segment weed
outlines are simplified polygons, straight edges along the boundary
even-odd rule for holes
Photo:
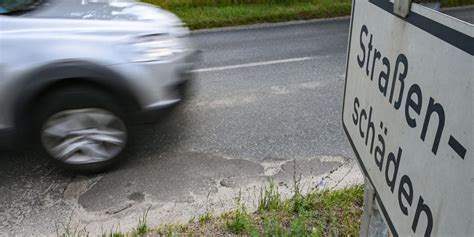
[[[207,224],[210,220],[211,222],[212,216],[212,214],[208,212],[207,212],[203,215],[201,215],[198,219],[198,221],[200,224],[201,225]]]
[[[241,202],[241,194],[239,191],[239,196],[235,199],[237,204],[237,210],[235,210],[229,219],[231,219],[226,221],[226,229],[235,234],[242,234],[255,232],[255,228],[251,218],[249,214],[247,213],[245,205]]]
[[[226,221],[226,229],[235,234],[243,234],[253,232],[254,228],[251,218],[248,213],[246,213],[245,209],[239,209],[234,212],[234,213],[233,217],[229,220]]]
[[[147,217],[150,209],[151,209],[151,205],[143,214],[139,219],[137,228],[134,229],[133,234],[135,236],[141,236],[145,235],[148,231],[147,221]]]
[[[113,225],[111,229],[110,229],[108,233],[105,233],[102,229],[102,232],[101,237],[125,237],[126,235],[120,231],[120,224],[119,223],[115,229]]]
[[[298,176],[296,172],[297,169],[295,160],[293,160],[293,171],[294,169],[293,178],[293,193],[292,197],[290,201],[291,206],[294,213],[301,213],[305,208],[305,203],[306,199],[302,194],[302,190],[301,179],[302,179],[301,175]]]
[[[282,198],[281,197],[277,186],[275,186],[274,181],[270,179],[268,181],[268,185],[265,185],[260,191],[260,196],[258,204],[258,211],[267,211],[276,210],[281,207],[282,202]]]
[[[69,217],[68,221],[65,223],[61,223],[59,227],[58,224],[55,225],[57,237],[85,237],[89,236],[89,232],[87,230],[87,226],[80,227],[79,225],[76,225],[72,223],[72,217]]]
[[[268,218],[267,216],[262,223],[263,229],[263,234],[266,236],[283,236],[286,232],[284,227],[283,226],[283,222],[281,218],[277,216],[271,215],[270,214]]]
[[[166,224],[152,230],[148,230],[147,234],[148,233],[152,233],[155,234],[159,236],[184,236],[185,233],[191,234],[193,232],[189,232],[191,224],[182,224],[179,223],[175,224]]]

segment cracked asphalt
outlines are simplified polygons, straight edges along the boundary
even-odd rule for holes
[[[52,235],[68,226],[97,234],[113,229],[128,231],[134,228],[145,211],[149,208],[148,221],[151,226],[178,221],[183,221],[210,211],[216,213],[231,209],[234,205],[233,199],[238,195],[250,206],[255,205],[261,188],[269,178],[273,178],[283,193],[289,193],[295,176],[301,176],[303,185],[306,190],[324,187],[334,188],[362,182],[363,178],[360,174],[341,126],[341,114],[346,50],[349,23],[348,19],[340,19],[275,26],[193,33],[192,38],[197,47],[204,50],[203,59],[196,67],[202,69],[296,58],[311,58],[304,60],[195,73],[195,85],[192,99],[161,123],[134,128],[137,136],[127,153],[128,160],[113,171],[91,176],[82,176],[57,169],[34,150],[16,151],[0,151],[0,235]],[[473,16],[465,11],[460,11],[460,16]]]

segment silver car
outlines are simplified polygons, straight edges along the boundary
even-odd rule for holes
[[[47,156],[64,168],[85,171],[100,171],[119,161],[130,137],[130,124],[153,121],[159,112],[176,105],[183,100],[190,82],[190,71],[196,58],[196,51],[190,47],[187,36],[188,30],[176,16],[155,6],[127,0],[1,0],[0,5],[0,142],[2,146],[17,147],[21,144],[38,143]]]

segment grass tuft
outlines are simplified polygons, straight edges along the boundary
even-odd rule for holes
[[[225,223],[226,228],[232,233],[235,234],[250,234],[256,232],[255,227],[253,222],[251,216],[247,213],[245,205],[241,202],[241,193],[239,193],[239,195],[236,199],[237,208],[238,209],[233,212],[231,212],[227,219]]]
[[[137,227],[135,228],[133,232],[133,236],[142,236],[148,233],[149,229],[147,223],[147,218],[150,208],[151,210],[151,205],[143,214],[139,219]]]
[[[73,224],[72,219],[72,217],[69,217],[68,221],[65,223],[55,224],[56,231],[56,235],[59,237],[85,237],[89,236],[89,232],[87,230],[87,226],[82,226],[75,224]]]
[[[264,211],[278,210],[281,207],[282,203],[282,199],[278,190],[278,189],[277,185],[276,187],[273,180],[268,180],[268,185],[266,185],[262,188],[260,192],[260,196],[257,210],[261,212]]]
[[[126,237],[126,235],[122,232],[120,230],[120,223],[119,225],[118,223],[117,228],[112,227],[109,231],[108,233],[103,231],[102,232],[101,237]]]
[[[204,213],[206,214],[200,216],[198,220],[201,225],[204,225],[208,223],[212,220],[212,214],[208,212]]]

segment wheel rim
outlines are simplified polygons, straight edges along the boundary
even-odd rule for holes
[[[102,109],[90,108],[92,109],[79,109],[62,111],[53,115],[47,119],[41,131],[41,137],[42,143],[47,152],[54,158],[66,164],[86,164],[106,161],[115,157],[121,153],[126,145],[127,133],[126,127],[123,121],[117,116],[109,112]]]

